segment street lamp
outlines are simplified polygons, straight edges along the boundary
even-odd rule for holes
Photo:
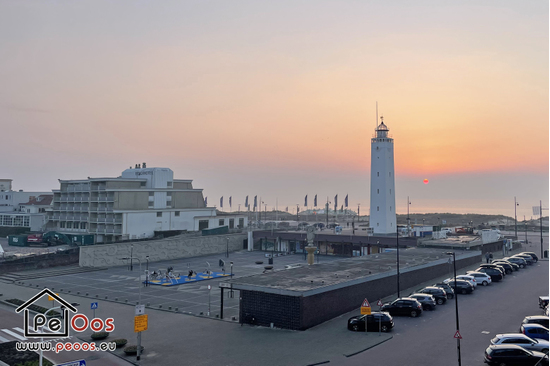
[[[230,257],[229,256],[228,250],[229,244],[229,237],[226,237],[226,258]]]
[[[136,360],[140,361],[141,349],[141,332],[138,332],[137,338],[138,340],[137,351],[137,355]],[[126,260],[130,259],[131,261],[134,259],[138,260],[139,264],[140,271],[138,272],[140,273],[139,278],[140,282],[141,282],[141,261],[139,258],[135,257],[123,257],[122,260]],[[138,305],[141,304],[141,287],[142,287],[141,283],[139,285],[139,294]]]
[[[396,242],[397,262],[397,293],[399,299],[400,297],[400,269],[399,264],[400,266],[399,253],[399,231],[397,226],[396,233]]]
[[[459,333],[459,322],[458,301],[458,290],[454,295],[455,300],[456,320],[457,333]],[[456,261],[455,252],[446,252],[447,255],[452,255],[453,259],[454,277],[454,287],[456,290]],[[457,335],[457,345],[458,361],[458,365],[461,366],[461,362],[460,343],[460,339]]]
[[[514,206],[515,216],[515,238],[517,241],[517,206],[519,206],[519,204],[516,200],[516,197],[514,197],[515,207]]]
[[[326,209],[326,225],[328,229],[329,215],[329,204],[330,204],[332,203],[328,200],[328,196],[327,198]]]
[[[407,235],[409,238],[410,234],[409,230],[410,226],[410,221],[409,208],[411,204],[410,199],[409,201],[409,196],[407,196],[407,202],[408,200],[407,209]]]
[[[146,287],[150,284],[148,282],[149,276],[149,272],[148,268],[149,262],[149,256],[146,256]]]
[[[230,277],[232,280],[233,272],[233,263],[231,260],[230,265],[231,273]],[[233,292],[233,287],[231,283],[231,286],[230,295],[232,299],[234,295]]]

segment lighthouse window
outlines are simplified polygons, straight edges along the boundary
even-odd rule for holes
[[[392,209],[392,208],[390,205],[390,213]]]
[[[389,190],[390,192],[391,195],[391,189]]]
[[[377,223],[377,226],[379,226],[379,223]]]
[[[379,194],[379,189],[377,189],[377,194]]]
[[[379,206],[377,206],[377,211],[379,211]]]
[[[377,176],[379,176],[379,172],[377,172]]]
[[[391,177],[391,172],[389,172],[389,176]]]

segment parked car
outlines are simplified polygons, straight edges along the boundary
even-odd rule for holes
[[[533,316],[528,316],[523,319],[522,324],[539,324],[547,328],[549,328],[549,317],[547,316],[539,315],[537,315]]]
[[[527,255],[531,256],[534,261],[537,262],[538,262],[538,255],[537,257],[536,253],[532,252],[521,252],[523,253],[518,253],[522,255]]]
[[[539,307],[542,308],[547,307],[549,303],[549,296],[539,296]]]
[[[414,317],[421,315],[422,311],[422,306],[417,300],[412,298],[405,297],[403,298],[399,298],[390,303],[387,303],[381,306],[381,311],[388,312],[392,315],[408,315]]]
[[[529,255],[525,254],[526,255],[520,254],[516,254],[511,257],[521,258],[524,259],[527,263],[528,265],[532,265],[534,262],[533,258]]]
[[[482,264],[481,263],[480,268],[492,268],[497,269],[502,272],[503,278],[506,274],[506,272],[504,268],[504,267],[501,266],[497,264],[492,264],[492,263],[490,264]]]
[[[485,351],[485,362],[491,365],[536,365],[542,358],[542,361],[537,365],[548,365],[548,356],[542,352],[530,351],[516,345],[511,344],[509,345],[490,345]]]
[[[517,264],[520,268],[525,268],[527,265],[527,261],[526,263],[525,259],[517,257],[505,257],[503,259],[509,262]]]
[[[520,333],[509,333],[507,334],[497,334],[491,341],[491,345],[510,344],[514,344],[524,348],[528,350],[541,352],[544,353],[548,353],[549,349],[549,342],[545,340],[541,339],[534,339]]]
[[[453,299],[454,297],[454,291],[452,287],[445,283],[441,282],[431,285],[434,287],[439,287],[443,289],[446,293],[448,299]]]
[[[433,296],[434,297],[437,304],[440,305],[444,304],[447,300],[447,295],[444,289],[440,287],[428,286],[416,291],[416,293],[420,293],[429,294]]]
[[[455,293],[468,294],[472,293],[474,290],[473,286],[468,282],[466,281],[457,279],[456,282],[452,279],[448,279],[444,281],[444,282],[448,284],[452,287],[455,292]]]
[[[522,324],[520,327],[520,332],[532,338],[538,338],[548,340],[549,338],[549,329],[539,324]]]
[[[435,310],[436,308],[436,301],[434,297],[433,296],[429,294],[419,293],[414,293],[410,295],[409,296],[409,297],[415,299],[419,302],[421,303],[423,310]]]
[[[492,281],[491,277],[487,274],[482,272],[468,271],[466,274],[475,278],[478,284],[482,284],[484,286],[488,286]]]
[[[385,312],[372,312],[371,314],[365,315],[360,315],[352,317],[348,320],[348,330],[357,331],[378,331],[387,332],[391,330],[394,326],[393,317],[389,313]]]
[[[493,262],[493,263],[498,264],[504,263],[510,265],[514,271],[518,271],[520,268],[518,264],[514,263],[508,261],[503,259],[499,259],[499,260]]]
[[[503,279],[503,275],[501,271],[497,269],[493,268],[487,268],[481,267],[477,269],[476,268],[475,272],[480,272],[485,273],[491,277],[492,282],[497,282],[502,280]]]
[[[495,264],[500,266],[504,268],[505,272],[505,274],[511,274],[514,270],[514,269],[510,263],[503,261],[493,261],[492,264]]]
[[[477,286],[477,282],[475,278],[475,277],[468,275],[460,275],[456,276],[456,277],[458,281],[458,279],[464,280],[470,283],[474,288],[474,290]]]

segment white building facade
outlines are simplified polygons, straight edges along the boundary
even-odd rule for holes
[[[94,234],[96,243],[108,243],[117,241],[150,238],[157,232],[168,231],[195,231],[199,230],[197,217],[207,217],[216,218],[216,207],[206,207],[201,189],[192,188],[192,180],[173,179],[173,170],[166,168],[145,168],[137,167],[124,170],[119,178],[89,178],[85,180],[60,180],[60,190],[54,190],[53,210],[51,220],[56,230],[63,233],[81,234]]]
[[[371,140],[371,172],[370,207],[370,227],[374,234],[391,234],[397,232],[396,220],[395,197],[394,151],[394,144],[393,140],[389,135],[389,130],[383,121],[383,116],[380,123],[375,130],[375,135]]]

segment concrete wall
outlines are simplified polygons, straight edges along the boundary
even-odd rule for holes
[[[79,266],[84,267],[119,266],[127,263],[119,258],[129,256],[131,244],[133,244],[133,256],[139,258],[145,263],[145,256],[150,256],[149,261],[152,262],[173,259],[193,257],[212,254],[225,253],[226,249],[226,238],[229,238],[229,251],[243,250],[243,242],[246,238],[246,234],[228,234],[217,236],[192,236],[182,235],[159,240],[149,241],[120,243],[101,245],[84,246],[80,247],[80,255]]]
[[[128,191],[126,192],[114,192],[114,204],[113,206],[114,210],[148,210],[148,199],[149,195],[148,191],[139,192],[135,191]]]
[[[3,262],[0,266],[0,273],[7,273],[33,269],[38,269],[61,266],[78,263],[79,253],[79,248],[71,248],[71,249],[56,253],[50,253],[42,255],[31,256]]]
[[[183,192],[172,192],[172,207],[177,208],[205,208],[204,199],[202,191],[187,191]]]

